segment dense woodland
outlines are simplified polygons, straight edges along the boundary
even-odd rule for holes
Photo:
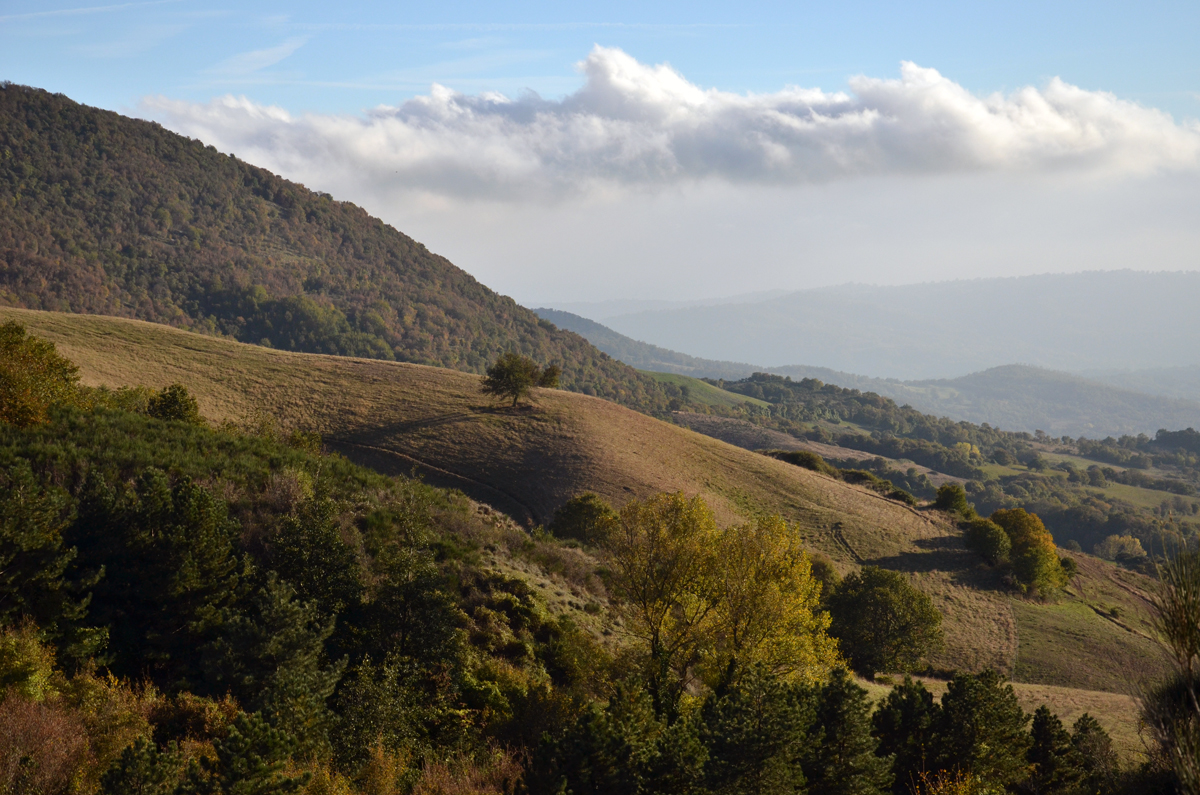
[[[1100,724],[1085,715],[1068,728],[1046,708],[1027,715],[996,673],[956,674],[940,701],[907,677],[875,707],[846,671],[913,670],[940,638],[940,616],[903,575],[867,567],[842,581],[796,547],[796,535],[776,517],[720,529],[701,499],[666,494],[614,510],[590,494],[564,505],[548,529],[529,533],[458,495],[402,478],[387,478],[320,451],[308,434],[281,435],[270,421],[211,427],[184,388],[104,390],[78,388],[72,364],[10,323],[0,330],[0,678],[0,779],[10,793],[659,793],[1169,792],[1171,775],[1164,759],[1123,771]],[[549,608],[525,579],[499,570],[485,553],[573,576],[588,589],[592,605],[576,617],[608,616],[621,631],[611,635]],[[940,507],[967,517],[961,488]]]
[[[150,123],[76,104],[62,95],[4,83],[0,87],[0,275],[0,303],[27,308],[134,317],[289,350],[392,359],[480,372],[499,354],[509,349],[561,367],[563,387],[607,398],[644,411],[661,411],[670,396],[658,383],[607,356],[573,333],[561,331],[354,205],[312,191]]]

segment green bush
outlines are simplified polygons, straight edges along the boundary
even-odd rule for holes
[[[975,509],[968,501],[966,492],[962,484],[954,482],[949,482],[938,488],[934,504],[935,508],[964,519],[972,519],[976,517]]]
[[[868,565],[856,573],[848,575],[826,601],[832,620],[830,631],[840,642],[840,647],[857,673],[869,679],[880,671],[911,671],[927,653],[939,648],[942,642],[941,617],[928,596],[911,585],[905,575]]]
[[[548,529],[557,538],[574,540],[588,546],[601,547],[605,542],[620,519],[611,506],[599,496],[589,491],[570,499],[556,510]]]
[[[203,420],[199,412],[198,403],[183,385],[178,383],[168,386],[148,400],[147,411],[148,415],[155,418],[165,420],[176,420],[195,425],[203,424]]]
[[[964,542],[968,549],[982,557],[990,565],[995,565],[1007,562],[1012,546],[1009,536],[1000,526],[987,519],[979,518],[969,521],[963,533]]]

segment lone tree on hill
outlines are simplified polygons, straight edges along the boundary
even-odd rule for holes
[[[560,370],[555,364],[542,369],[531,358],[512,352],[507,352],[502,354],[488,370],[482,381],[482,391],[486,394],[512,399],[514,408],[522,397],[527,397],[533,387],[556,388],[559,382]]]

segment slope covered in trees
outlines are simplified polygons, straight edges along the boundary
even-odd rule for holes
[[[11,792],[44,795],[149,793],[525,793],[596,792],[903,794],[916,777],[1027,787],[1068,795],[1079,782],[1104,795],[1138,792],[1160,772],[1119,766],[1115,746],[1100,723],[1085,714],[1064,723],[1046,707],[1031,720],[1019,690],[994,671],[955,672],[940,697],[908,678],[877,706],[843,668],[821,594],[870,591],[816,572],[799,528],[764,514],[720,526],[702,498],[675,493],[628,501],[583,550],[519,528],[462,497],[406,478],[390,478],[318,452],[311,436],[281,434],[267,423],[209,425],[184,387],[79,388],[70,372],[43,415],[0,424],[0,676],[0,779]],[[58,353],[13,323],[2,328],[28,360],[59,363]],[[905,575],[892,573],[886,590],[917,596]],[[886,665],[905,671],[917,663],[908,651]],[[262,350],[277,362],[315,358]]]
[[[595,492],[616,508],[666,491],[702,496],[722,526],[736,525],[753,516],[779,514],[801,534],[804,549],[824,555],[843,575],[865,564],[907,573],[944,616],[945,648],[931,659],[937,668],[971,670],[992,667],[1031,683],[1119,691],[1128,667],[1144,666],[1155,654],[1141,597],[1145,578],[1101,561],[1081,557],[1081,590],[1058,604],[1025,610],[995,570],[979,570],[978,558],[963,547],[958,532],[940,511],[919,510],[879,492],[870,481],[841,480],[732,446],[604,401],[558,390],[535,390],[532,405],[513,410],[480,393],[480,377],[439,368],[276,351],[132,320],[0,309],[0,320],[17,319],[79,365],[85,384],[164,386],[184,380],[209,419],[240,421],[258,411],[269,411],[288,426],[320,431],[326,444],[362,464],[396,475],[422,474],[430,484],[453,486],[529,525],[547,524],[558,508],[581,492]],[[1120,606],[1122,628],[1104,617],[1112,604]],[[573,578],[580,570],[568,560],[560,572]],[[1077,639],[1080,645],[1063,654],[1063,637]],[[577,600],[566,591],[554,600]]]
[[[0,301],[9,306],[134,317],[283,349],[399,360],[480,372],[503,351],[512,350],[560,367],[565,388],[609,398],[644,411],[661,410],[669,397],[661,385],[606,356],[577,335],[557,329],[356,206],[314,192],[153,124],[75,103],[63,96],[5,83],[0,89]]]

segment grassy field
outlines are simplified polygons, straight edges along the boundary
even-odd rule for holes
[[[731,407],[746,403],[765,407],[769,405],[766,401],[726,391],[699,379],[687,375],[649,371],[640,371],[660,382],[688,388],[688,402],[704,405]]]
[[[907,572],[945,616],[946,648],[932,661],[936,668],[970,670],[994,667],[1024,684],[1127,695],[1132,681],[1159,671],[1158,653],[1146,619],[1146,579],[1080,554],[1080,576],[1061,600],[1048,605],[1014,596],[962,546],[956,529],[938,512],[912,509],[871,492],[581,394],[538,389],[534,404],[513,410],[489,402],[479,391],[479,377],[435,367],[275,351],[133,320],[0,309],[0,320],[17,319],[79,364],[86,384],[163,386],[178,381],[189,386],[209,420],[238,420],[258,411],[276,415],[282,424],[318,430],[332,449],[389,474],[419,474],[435,484],[456,487],[527,526],[545,522],[564,500],[590,489],[617,505],[666,490],[704,495],[723,524],[737,523],[759,512],[779,513],[794,524],[808,548],[827,556],[843,574],[867,563]],[[547,580],[537,585],[549,601],[578,602],[592,597]],[[1125,709],[1122,725],[1133,726],[1134,712]]]

